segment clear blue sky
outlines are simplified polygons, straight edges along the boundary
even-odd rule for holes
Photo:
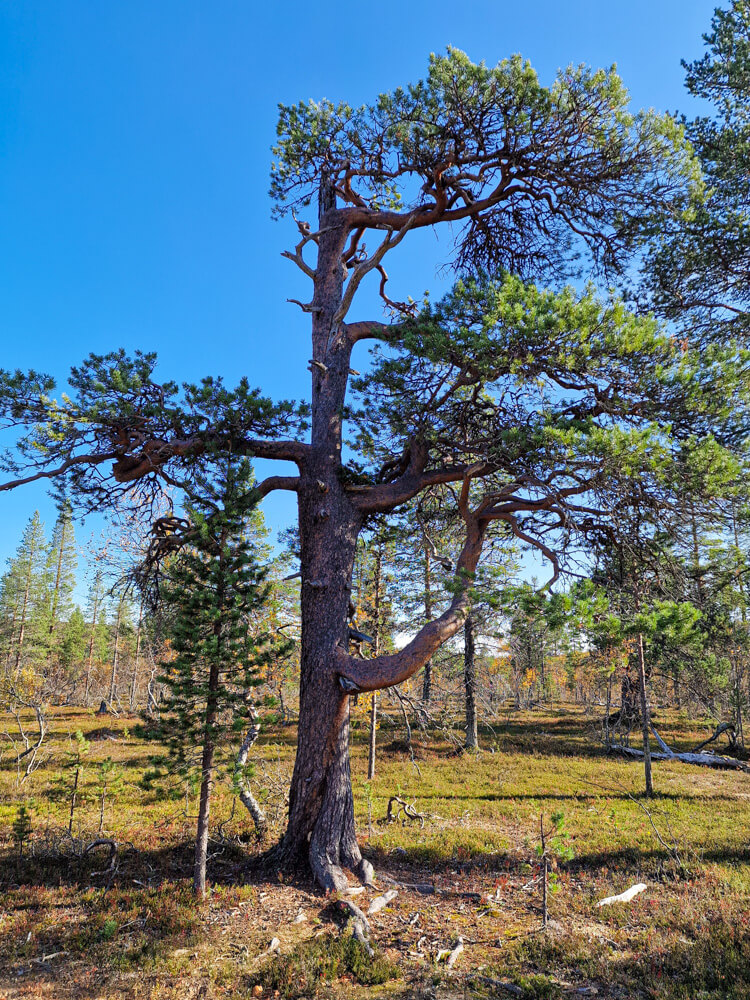
[[[221,372],[231,381],[245,374],[272,396],[306,396],[309,352],[305,318],[285,299],[305,296],[304,278],[278,254],[294,240],[290,223],[271,223],[267,189],[277,103],[325,97],[359,103],[424,74],[428,54],[451,44],[490,64],[516,51],[530,59],[545,83],[566,64],[617,65],[636,105],[691,112],[679,59],[699,57],[715,4],[704,0],[634,0],[619,4],[546,0],[521,4],[490,0],[421,0],[363,5],[287,3],[278,7],[244,0],[130,0],[124,3],[77,0],[0,0],[0,173],[0,366],[45,370],[60,378],[90,351],[103,352],[120,346],[159,351],[163,377],[190,380]],[[53,516],[43,488],[0,494],[0,572],[34,506],[50,523]],[[436,286],[435,267],[445,258],[432,237],[419,244],[418,258],[390,265],[397,298]],[[287,496],[267,511],[274,529],[294,515]]]

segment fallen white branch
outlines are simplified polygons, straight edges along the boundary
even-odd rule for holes
[[[463,952],[464,948],[463,939],[459,936],[456,946],[452,949],[442,949],[438,951],[435,960],[435,965],[445,960],[447,966],[452,968],[460,954]]]
[[[373,899],[367,911],[368,916],[375,914],[387,906],[398,894],[397,890],[388,890],[387,892]]]
[[[446,961],[446,965],[450,968],[452,968],[459,956],[464,950],[464,946],[462,938],[459,937],[456,947],[449,954]]]
[[[601,907],[613,904],[619,902],[629,902],[637,895],[646,889],[647,885],[643,883],[639,883],[635,885],[619,894],[608,897],[598,902],[596,906]]]

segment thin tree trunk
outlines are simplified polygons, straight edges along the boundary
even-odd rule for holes
[[[201,897],[205,895],[207,853],[211,797],[214,775],[215,741],[214,728],[218,713],[218,697],[220,685],[220,670],[222,639],[222,622],[220,617],[212,628],[217,644],[209,667],[208,689],[203,730],[203,741],[201,765],[201,782],[194,861],[194,871],[193,884],[194,892]],[[218,607],[223,607],[224,589],[220,585],[216,597]],[[220,564],[225,560],[223,538],[219,558]]]
[[[138,625],[136,635],[136,644],[133,671],[130,694],[129,704],[131,712],[134,710],[136,697],[138,672],[142,634],[143,616],[143,598],[140,605]]]
[[[51,618],[49,626],[49,639],[48,664],[52,663],[54,637],[57,627],[57,614],[59,606],[60,589],[61,585],[62,565],[65,542],[66,530],[68,522],[63,518],[61,522],[60,542],[57,557],[57,563],[51,611]]]
[[[701,611],[705,605],[705,600],[701,569],[698,530],[694,506],[691,501],[690,508],[690,518],[693,554],[694,574],[695,572],[697,599],[696,604]]]
[[[424,621],[432,621],[431,571],[431,566],[429,546],[425,543],[423,550],[424,554]],[[423,680],[422,701],[426,707],[430,704],[432,693],[432,662],[430,659],[425,665],[423,675]]]
[[[640,695],[644,753],[645,792],[648,797],[653,796],[651,757],[649,731],[650,725],[646,686],[645,663],[643,635],[638,633],[638,668]]]
[[[71,798],[68,832],[72,837],[72,832],[74,819],[74,815],[76,803],[80,772],[80,765],[76,768],[73,788]]]
[[[88,647],[87,662],[86,681],[84,697],[84,706],[89,707],[89,698],[93,660],[93,652],[96,629],[96,622],[99,605],[99,594],[98,589],[95,592],[90,635]]]
[[[612,683],[612,671],[608,670],[606,702],[605,729],[605,746],[609,747],[610,739],[610,723],[611,705]]]
[[[202,769],[202,774],[195,851],[193,887],[196,894],[200,896],[205,896],[207,852],[209,827],[211,793],[213,784],[214,752],[214,741],[207,737],[204,742],[201,765]]]
[[[368,760],[368,780],[372,780],[375,775],[376,747],[377,709],[377,692],[373,692],[371,696],[370,717],[369,745]]]
[[[465,745],[467,749],[476,749],[478,745],[478,734],[476,700],[476,677],[474,631],[474,622],[472,616],[468,616],[465,621],[464,632],[465,641],[464,662],[465,710],[465,720],[466,736]]]
[[[375,598],[374,602],[375,620],[373,651],[375,656],[380,654],[381,604],[382,558],[382,540],[378,538],[378,545],[376,550],[375,571]],[[373,692],[371,696],[368,759],[368,780],[373,780],[375,773],[376,749],[377,711],[377,692]]]
[[[117,672],[119,657],[119,649],[120,629],[123,603],[121,599],[118,604],[112,665],[110,685],[109,704],[111,709],[114,705],[115,696],[116,692]]]
[[[540,831],[543,869],[542,874],[542,925],[545,930],[548,925],[548,870],[549,866],[546,839],[546,833],[544,827],[544,821],[543,812],[540,815]]]

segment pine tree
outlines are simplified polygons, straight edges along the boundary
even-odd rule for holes
[[[77,562],[71,505],[68,500],[63,500],[60,505],[57,519],[53,531],[51,544],[48,549],[46,570],[48,589],[45,612],[47,618],[48,644],[48,659],[51,664],[60,658],[60,644],[62,637],[62,624],[67,621],[73,610],[73,594],[75,587],[75,573]]]
[[[102,633],[101,626],[104,589],[102,570],[96,569],[89,590],[87,599],[86,616],[88,620],[88,637],[86,657],[86,676],[84,696],[84,705],[88,707],[91,687],[92,673],[95,658],[101,660]]]
[[[11,688],[27,687],[22,675],[29,671],[36,673],[46,642],[44,626],[44,598],[47,580],[46,569],[47,549],[43,525],[38,512],[34,512],[27,525],[15,557],[10,560],[9,569],[3,579],[3,601],[5,614],[10,621],[6,628],[6,677]]]
[[[198,776],[200,783],[200,801],[196,840],[193,884],[196,894],[204,895],[211,793],[217,770],[226,768],[234,754],[233,741],[250,717],[249,689],[258,682],[258,672],[276,653],[271,635],[262,626],[262,612],[269,596],[264,571],[257,563],[246,530],[251,511],[248,500],[252,478],[250,464],[243,462],[230,464],[214,483],[205,483],[202,498],[189,510],[190,544],[175,558],[161,591],[162,609],[170,621],[171,647],[174,655],[160,679],[166,689],[159,720],[150,723],[146,734],[163,742],[167,754],[154,760],[187,779]]]
[[[86,657],[88,628],[82,611],[79,606],[74,607],[67,620],[61,626],[57,654],[60,665],[65,674],[74,685],[78,683]]]

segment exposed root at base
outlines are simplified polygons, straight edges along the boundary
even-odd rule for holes
[[[349,887],[349,882],[340,864],[331,860],[329,854],[316,851],[311,848],[309,857],[311,870],[316,881],[325,891],[336,892],[345,892]],[[374,887],[374,870],[372,864],[360,856],[343,860],[363,886]]]

